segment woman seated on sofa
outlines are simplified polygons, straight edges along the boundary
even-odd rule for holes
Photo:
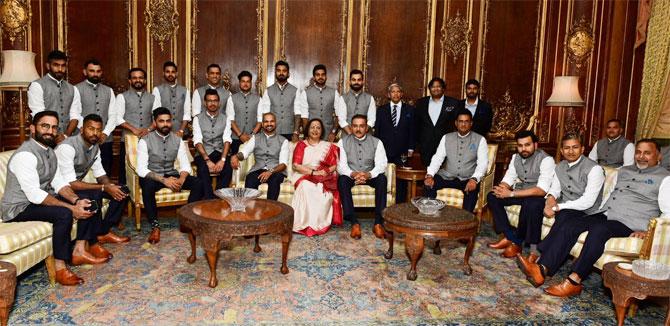
[[[339,157],[339,147],[327,141],[321,140],[324,129],[322,121],[318,119],[311,119],[304,132],[304,139],[297,144],[293,156],[293,173],[290,180],[294,185],[295,191],[292,201],[292,206],[294,210],[294,220],[293,231],[308,236],[320,235],[326,233],[332,224],[337,225],[342,224],[341,206],[337,186],[337,177],[336,168]]]

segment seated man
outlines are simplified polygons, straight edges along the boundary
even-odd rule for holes
[[[607,122],[606,133],[606,137],[601,139],[596,142],[588,156],[592,160],[603,166],[618,168],[618,167],[630,165],[634,164],[635,145],[623,137],[623,130],[620,119],[612,119]]]
[[[216,174],[217,178],[216,189],[229,187],[232,175],[232,171],[229,163],[226,163],[226,158],[232,141],[231,136],[231,119],[219,106],[219,93],[214,89],[206,89],[204,97],[206,110],[193,118],[193,142],[197,152],[194,160],[197,167],[197,175],[203,184],[211,184],[211,174]],[[215,198],[211,188],[206,186],[204,197],[210,199]]]
[[[531,255],[538,252],[536,246],[540,242],[543,216],[542,209],[546,203],[544,197],[549,189],[553,178],[555,165],[554,159],[538,147],[538,138],[532,131],[522,130],[515,135],[518,154],[513,155],[507,171],[500,184],[494,187],[487,197],[489,207],[492,213],[496,232],[503,233],[504,237],[499,242],[488,244],[491,249],[504,249],[501,255],[506,258],[515,258],[522,250],[522,243],[530,244]],[[509,222],[505,206],[521,205],[518,226],[515,232]]]
[[[660,153],[658,144],[649,138],[637,141],[635,155],[635,165],[621,167],[618,172],[615,188],[597,214],[564,218],[559,225],[554,225],[549,234],[540,245],[541,255],[537,262],[530,262],[525,259],[518,259],[519,266],[531,284],[537,287],[543,284],[546,277],[555,274],[569,255],[571,249],[577,241],[581,233],[588,231],[582,250],[574,262],[571,272],[563,282],[549,287],[544,291],[552,296],[566,297],[580,294],[583,288],[582,282],[590,273],[594,264],[604,252],[605,244],[612,237],[633,237],[644,238],[649,220],[655,217],[667,217],[670,212],[670,172],[658,165]]]
[[[35,114],[30,127],[31,137],[22,144],[9,159],[5,189],[1,204],[3,222],[43,221],[53,224],[52,238],[53,254],[55,258],[55,280],[62,285],[74,285],[83,284],[83,280],[67,268],[66,261],[72,260],[74,264],[85,263],[100,263],[108,260],[95,257],[86,251],[85,240],[76,240],[74,252],[70,252],[70,235],[73,222],[73,218],[78,220],[78,227],[87,227],[85,221],[93,216],[93,212],[87,210],[91,202],[86,199],[80,199],[63,179],[58,171],[58,163],[53,149],[56,145],[56,136],[58,132],[58,113],[51,111],[42,111]]]
[[[387,179],[384,173],[388,164],[384,146],[379,139],[371,135],[367,135],[368,129],[367,116],[358,114],[352,117],[351,124],[352,134],[347,135],[339,141],[337,145],[341,149],[337,169],[339,174],[338,181],[338,188],[341,198],[344,217],[352,223],[351,237],[355,239],[361,239],[360,225],[355,214],[351,189],[356,185],[369,185],[375,189],[375,218],[373,232],[377,238],[383,239],[384,235],[382,211],[386,208],[387,198]]]
[[[280,187],[286,176],[286,170],[288,162],[289,150],[289,144],[286,138],[276,133],[276,119],[274,113],[268,112],[263,114],[262,119],[262,132],[255,135],[246,143],[242,145],[240,150],[236,155],[231,158],[231,164],[234,169],[239,168],[239,161],[248,158],[252,152],[254,155],[255,163],[251,168],[245,179],[245,188],[251,188],[258,189],[261,183],[268,183],[267,199],[274,200],[278,199],[280,192]]]
[[[479,188],[479,182],[486,172],[488,164],[488,149],[486,140],[483,136],[471,131],[472,125],[472,113],[467,110],[459,110],[455,123],[457,131],[449,133],[443,136],[431,160],[424,183],[425,184],[424,193],[427,197],[435,198],[438,190],[444,188],[455,188],[463,191],[464,195],[462,208],[472,213],[476,205]]]
[[[85,228],[80,225],[77,229],[78,237],[88,241],[89,251],[98,258],[110,258],[113,256],[100,244],[107,243],[118,243],[129,242],[129,237],[119,236],[110,231],[112,226],[119,223],[125,206],[128,200],[127,194],[122,190],[121,186],[113,184],[107,176],[101,162],[101,155],[98,141],[103,129],[103,120],[98,114],[90,114],[83,119],[83,126],[79,135],[69,137],[59,144],[55,150],[61,175],[80,198],[85,198],[96,202],[98,207],[102,208],[102,199],[107,197],[110,201],[104,220],[93,228]],[[82,181],[90,169],[94,170],[93,174],[98,183],[89,183]],[[98,209],[95,215],[102,215],[102,210]]]
[[[153,110],[153,118],[156,129],[139,140],[137,147],[137,173],[140,178],[140,186],[142,190],[142,197],[147,216],[152,228],[148,242],[154,245],[160,241],[160,230],[157,218],[157,207],[155,195],[161,188],[168,188],[174,192],[178,192],[183,189],[190,190],[188,199],[189,203],[203,199],[204,187],[209,187],[209,184],[204,184],[197,178],[190,175],[191,167],[187,152],[188,148],[176,134],[172,132],[172,118],[169,109],[162,107]],[[174,166],[177,159],[179,160],[179,172]]]

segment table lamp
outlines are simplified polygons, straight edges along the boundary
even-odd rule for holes
[[[556,162],[560,159],[561,138],[563,138],[565,130],[565,116],[564,107],[581,107],[586,105],[579,92],[579,76],[556,76],[553,82],[553,86],[551,95],[547,101],[545,106],[552,107],[559,107],[559,131],[557,143]]]

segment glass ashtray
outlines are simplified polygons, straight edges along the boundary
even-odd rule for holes
[[[648,260],[638,260],[640,259],[632,261],[632,269],[633,273],[642,277],[654,280],[665,280],[670,278],[670,266],[660,263]]]
[[[225,200],[230,206],[232,211],[245,211],[246,206],[247,202],[255,198],[259,197],[261,193],[259,190],[250,188],[223,188],[215,190],[215,195]]]
[[[418,208],[420,214],[425,215],[436,215],[440,209],[441,209],[447,205],[444,201],[438,199],[434,199],[427,197],[416,197],[412,198],[411,202],[414,206]]]

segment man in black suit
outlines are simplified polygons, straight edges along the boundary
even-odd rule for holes
[[[479,98],[480,82],[474,79],[470,79],[465,83],[466,93],[466,98],[461,101],[461,107],[470,111],[473,116],[473,123],[472,130],[486,138],[491,129],[493,118],[493,110],[491,104]]]
[[[401,163],[400,157],[403,153],[411,157],[414,151],[415,141],[414,107],[406,103],[402,103],[403,92],[401,86],[396,83],[392,83],[388,88],[388,97],[390,102],[377,108],[375,126],[375,137],[379,138],[384,145],[388,161],[397,165]],[[407,181],[396,179],[396,202],[402,202],[406,201],[407,191]]]
[[[416,110],[415,117],[417,134],[417,145],[418,149],[421,154],[421,159],[424,166],[428,166],[442,137],[447,133],[455,130],[456,111],[459,106],[459,101],[455,98],[444,95],[445,86],[445,81],[439,77],[435,77],[427,84],[431,95],[419,99],[416,104]]]

